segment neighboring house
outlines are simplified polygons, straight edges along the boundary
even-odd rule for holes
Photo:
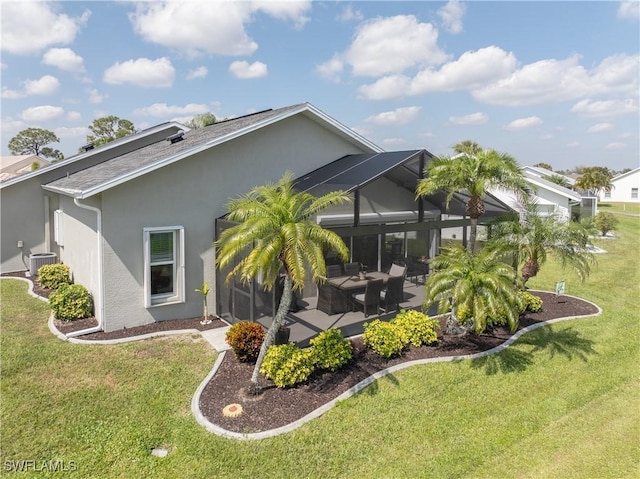
[[[468,225],[468,218],[442,222],[444,195],[415,200],[415,187],[432,155],[425,150],[386,152],[308,103],[268,110],[192,130],[176,123],[167,123],[82,153],[72,158],[0,184],[2,233],[2,272],[26,270],[34,253],[53,252],[71,269],[75,282],[85,285],[93,295],[100,330],[110,331],[170,319],[186,319],[202,316],[202,296],[194,290],[207,280],[212,288],[212,310],[232,322],[270,313],[264,309],[265,295],[258,283],[224,282],[226,271],[216,271],[214,243],[219,232],[231,225],[224,218],[228,201],[258,185],[279,180],[286,170],[297,176],[297,188],[317,195],[340,189],[353,193],[353,204],[336,206],[316,219],[342,236],[351,250],[352,259],[367,265],[370,270],[380,270],[408,256],[432,256],[439,250],[439,227]],[[487,198],[487,220],[507,211],[508,207],[494,198]],[[459,193],[451,203],[448,213],[463,216],[465,196]],[[316,296],[316,286],[310,283],[302,296]]]
[[[564,179],[567,183],[571,185],[571,189],[581,197],[579,203],[573,203],[571,207],[571,217],[576,218],[586,218],[595,216],[597,213],[597,198],[593,192],[587,191],[579,191],[574,188],[576,178],[569,176],[560,174],[540,167],[524,166],[523,171],[527,178],[536,177],[549,182],[549,177],[555,176],[559,176]],[[565,200],[561,200],[563,204]]]
[[[4,156],[0,157],[0,181],[4,181],[14,177],[51,164],[46,160],[36,155],[17,155],[15,156]]]
[[[579,193],[546,180],[541,172],[542,168],[524,167],[523,174],[531,188],[531,196],[530,200],[535,204],[538,212],[542,215],[554,215],[564,221],[569,221],[576,212],[580,210],[582,199]],[[492,191],[493,195],[515,210],[521,213],[523,209],[521,202],[511,193],[502,189],[498,188]]]
[[[640,196],[639,192],[640,186],[640,168],[635,169],[614,177],[611,181],[613,187],[611,191],[604,191],[600,193],[600,201],[607,202],[640,202]]]

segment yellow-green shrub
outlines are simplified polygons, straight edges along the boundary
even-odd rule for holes
[[[439,324],[437,320],[430,318],[424,313],[414,310],[401,310],[390,323],[399,328],[398,333],[405,344],[411,344],[416,347],[437,341],[437,328]]]
[[[90,294],[86,288],[79,284],[63,284],[54,292],[49,296],[49,303],[55,318],[63,320],[75,320],[90,317],[92,312],[92,302]]]
[[[312,358],[316,366],[321,369],[326,369],[334,371],[340,368],[350,360],[352,356],[352,346],[350,341],[344,338],[340,329],[330,329],[320,333],[310,341],[311,346]]]
[[[538,312],[542,310],[543,304],[543,300],[539,297],[527,291],[519,291],[518,295],[520,303],[520,312],[522,313],[526,311],[534,312]]]
[[[310,348],[302,349],[291,343],[281,345],[272,345],[268,349],[263,362],[261,366],[260,371],[266,378],[272,380],[275,385],[282,388],[288,386],[292,386],[306,380],[314,371],[314,363],[312,357],[312,352]]]
[[[370,323],[363,323],[364,330],[363,339],[365,346],[370,347],[383,357],[388,358],[392,356],[400,354],[406,345],[401,336],[400,329],[397,325],[382,321],[378,319]]]
[[[70,270],[67,265],[60,263],[53,264],[42,265],[37,271],[38,283],[43,287],[49,289],[58,289],[62,284],[71,284],[70,274]]]

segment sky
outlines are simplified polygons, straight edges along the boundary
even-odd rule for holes
[[[96,118],[112,115],[132,121],[138,130],[171,120],[186,121],[198,114],[211,111],[219,120],[307,101],[388,151],[424,148],[435,155],[453,155],[452,146],[466,139],[511,155],[523,166],[544,162],[561,171],[580,166],[605,166],[615,171],[640,166],[640,17],[638,1],[504,2],[361,1],[344,2],[300,1],[34,2],[1,2],[1,155],[10,155],[7,144],[19,132],[29,127],[52,130],[61,141],[50,145],[70,157],[87,142],[88,127]]]

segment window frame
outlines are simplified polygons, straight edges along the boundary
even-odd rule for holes
[[[632,187],[631,190],[631,199],[638,199],[639,195],[639,189],[636,187]]]
[[[185,303],[185,253],[184,226],[168,226],[166,227],[143,227],[144,274],[144,303],[146,308],[150,308],[165,305]],[[151,268],[153,265],[151,262],[151,235],[158,233],[173,233],[173,256],[172,260],[174,277],[173,279],[174,289],[173,293],[151,294]]]

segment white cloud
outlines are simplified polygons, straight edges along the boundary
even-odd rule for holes
[[[341,13],[337,16],[337,20],[346,22],[349,21],[361,21],[364,17],[361,11],[357,10],[353,10],[352,6],[349,5],[343,9]]]
[[[353,41],[343,56],[345,62],[351,65],[354,76],[378,76],[391,73],[395,74],[417,65],[436,65],[446,61],[448,57],[437,45],[438,32],[430,23],[420,23],[414,15],[399,15],[393,17],[379,18],[363,23],[357,30]]]
[[[59,118],[64,115],[64,108],[48,105],[42,105],[44,106],[31,107],[23,110],[20,116],[25,122],[32,123],[44,122]]]
[[[268,74],[268,70],[267,65],[261,62],[257,61],[251,64],[245,61],[235,61],[229,66],[229,70],[236,78],[245,79],[252,79],[264,77]]]
[[[464,90],[474,89],[505,77],[515,70],[517,61],[513,53],[508,53],[496,46],[492,46],[473,51],[465,52],[456,60],[444,65],[438,70],[427,68],[417,73],[414,78],[403,76],[390,76],[384,77],[372,84],[360,87],[358,91],[360,96],[369,99],[386,99],[410,95],[417,95],[430,92]]]
[[[2,9],[0,33],[0,46],[2,50],[14,54],[23,55],[34,54],[52,45],[59,44],[69,44],[73,42],[80,28],[85,25],[90,15],[90,11],[86,11],[79,17],[70,17],[65,14],[57,14],[55,4],[47,2],[2,2]]]
[[[614,125],[610,123],[599,123],[594,125],[587,130],[590,133],[596,133],[613,130],[614,126]]]
[[[184,106],[176,106],[178,105],[171,106],[164,103],[156,103],[150,106],[136,109],[132,113],[137,116],[147,116],[165,118],[170,118],[176,115],[192,115],[186,119],[190,119],[194,115],[208,112],[209,110],[207,106],[203,104],[199,104],[191,103]]]
[[[311,7],[310,1],[296,1],[276,2],[272,1],[254,2],[186,2],[173,0],[164,2],[141,2],[137,4],[135,12],[128,14],[135,32],[146,40],[176,50],[188,56],[194,56],[200,54],[231,55],[249,55],[257,51],[258,45],[245,31],[245,25],[251,21],[256,12],[262,12],[268,15],[293,22],[296,27],[301,27],[309,19],[304,15]]]
[[[577,141],[573,141],[566,144],[567,147],[576,148],[580,146],[580,143]]]
[[[83,138],[90,134],[90,130],[87,127],[81,126],[79,127],[58,127],[53,130],[56,135],[60,138]]]
[[[81,120],[82,116],[80,112],[74,111],[69,111],[71,112],[67,112],[66,116],[67,120],[72,121],[76,121]]]
[[[387,146],[396,146],[401,145],[405,143],[405,140],[402,138],[386,138],[382,140],[382,143]]]
[[[489,118],[485,113],[477,112],[472,114],[461,116],[453,116],[449,117],[449,122],[456,125],[479,125],[487,123]]]
[[[88,99],[89,103],[94,104],[99,104],[103,102],[107,97],[108,95],[104,94],[104,95],[99,93],[97,89],[90,89],[88,92]]]
[[[628,0],[624,1],[621,1],[617,13],[619,18],[624,18],[628,19],[637,20],[640,18],[640,3],[636,0]]]
[[[547,133],[540,136],[540,139],[543,140],[550,140],[554,138],[555,137],[551,134]]]
[[[564,101],[589,95],[619,92],[638,92],[640,56],[617,55],[606,58],[597,66],[590,71],[579,64],[580,57],[575,55],[564,60],[549,59],[532,63],[524,66],[507,77],[472,91],[472,96],[479,101],[496,105],[517,106],[556,102]]]
[[[0,130],[5,137],[11,137],[23,129],[27,128],[27,125],[23,121],[15,119],[11,117],[4,117],[0,123]]]
[[[62,70],[77,73],[81,73],[85,71],[82,57],[78,55],[72,50],[69,48],[50,48],[43,56],[42,63],[56,67]]]
[[[316,66],[316,71],[322,76],[326,78],[331,81],[338,82],[344,69],[344,62],[340,59],[340,55],[336,54],[329,60],[323,63]]]
[[[610,142],[612,143],[608,143],[605,147],[605,149],[612,150],[618,150],[626,148],[626,143],[620,142]]]
[[[445,61],[449,58],[437,45],[438,32],[430,23],[420,23],[414,15],[400,15],[391,17],[377,18],[365,22],[358,27],[352,42],[345,52],[336,54],[329,60],[317,66],[316,70],[330,79],[335,81],[345,65],[350,65],[354,76],[369,76],[374,77],[387,74],[398,74],[406,70],[417,66],[436,65]]]
[[[440,8],[437,12],[438,16],[442,19],[443,25],[448,32],[455,34],[461,33],[463,29],[462,20],[466,7],[457,0],[450,0],[446,5]]]
[[[204,66],[200,66],[188,72],[186,79],[189,80],[197,78],[202,78],[206,77],[208,73],[208,69]]]
[[[4,70],[8,68],[8,65],[4,62],[0,62],[0,70]]]
[[[33,96],[37,95],[41,96],[54,94],[58,90],[60,83],[58,79],[50,75],[46,75],[37,80],[27,80],[22,83],[22,90],[20,91],[13,90],[3,87],[1,97],[7,99],[18,99],[27,96]]]
[[[618,100],[593,101],[590,99],[584,99],[575,104],[569,111],[573,112],[585,117],[609,117],[634,113],[638,112],[638,105],[637,101],[633,99]]]
[[[24,89],[25,95],[29,96],[34,95],[50,95],[54,93],[58,90],[60,83],[58,79],[50,75],[46,75],[37,80],[28,80],[24,82]]]
[[[376,125],[404,125],[413,121],[421,109],[419,106],[413,106],[409,107],[405,107],[390,111],[380,113],[376,115],[369,116],[365,121]]]
[[[537,126],[542,124],[543,122],[539,117],[535,116],[524,118],[514,120],[508,124],[503,127],[504,130],[511,130],[509,131],[526,129]]]
[[[175,69],[168,58],[163,57],[155,60],[151,60],[146,58],[141,58],[134,60],[129,60],[122,63],[116,63],[106,70],[103,78],[106,83],[115,84],[125,84],[127,83],[143,87],[171,87],[175,77]]]

